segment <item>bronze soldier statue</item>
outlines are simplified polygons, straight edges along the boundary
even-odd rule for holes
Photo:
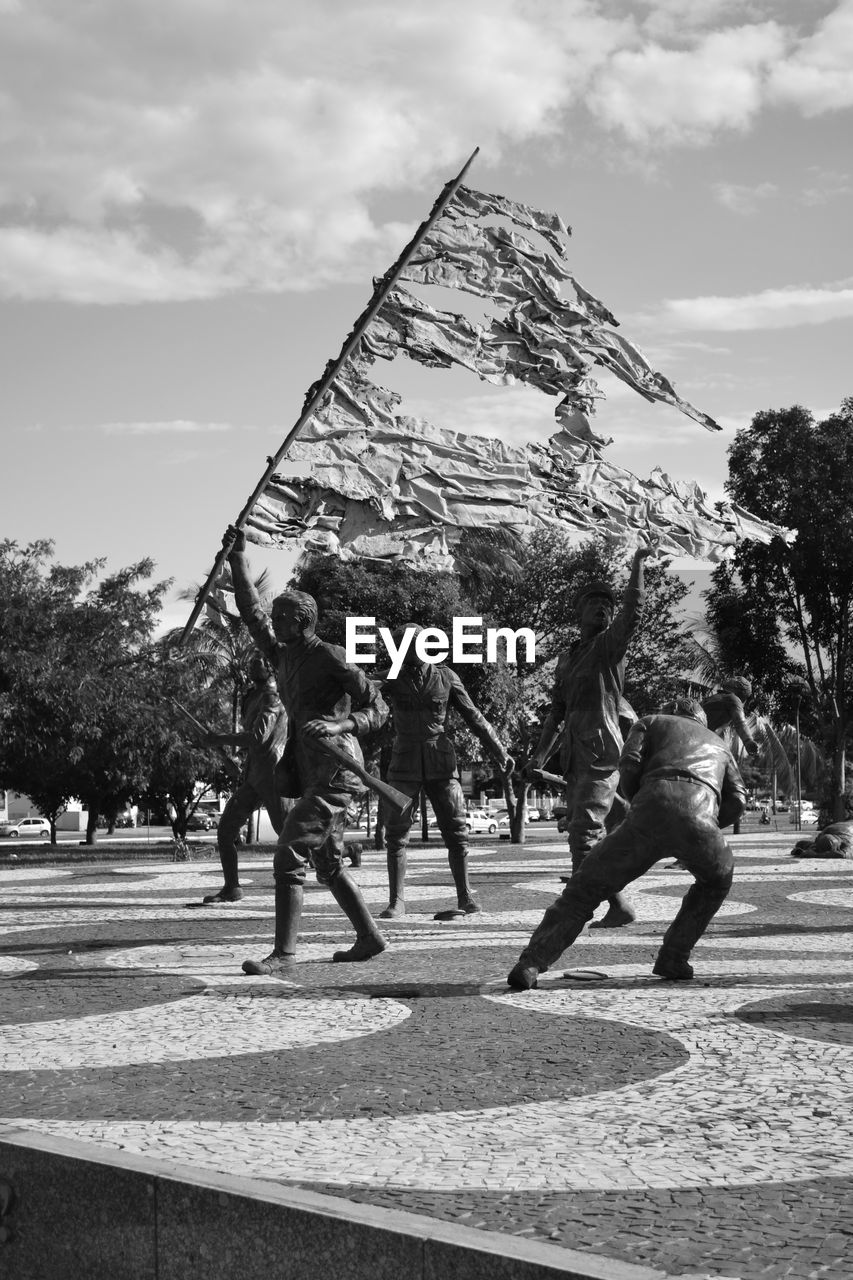
[[[733,856],[720,829],[742,813],[745,802],[745,787],[731,753],[717,735],[708,728],[700,705],[683,697],[662,708],[662,713],[641,718],[631,728],[619,761],[621,786],[631,805],[625,820],[586,856],[557,900],[549,908],[508,977],[508,985],[522,991],[536,986],[540,974],[550,967],[575,940],[600,903],[649,870],[659,859],[675,854],[692,874],[695,882],[684,897],[678,913],[665,934],[652,972],[668,980],[690,980],[694,973],[688,957],[729,893],[733,869]]]
[[[636,717],[623,698],[625,653],[640,616],[644,599],[643,560],[655,551],[647,545],[634,553],[629,581],[617,613],[613,588],[606,582],[594,581],[580,591],[575,601],[580,623],[580,639],[558,659],[551,696],[551,705],[541,727],[540,740],[525,771],[529,777],[542,768],[553,750],[562,724],[561,770],[566,780],[568,835],[573,871],[577,871],[587,854],[604,834],[606,821],[616,800],[619,756],[623,743],[623,729]],[[619,927],[635,920],[635,913],[626,899],[615,892],[609,899],[609,910],[597,927]]]
[[[393,714],[394,736],[387,781],[404,794],[415,797],[423,790],[431,803],[448,852],[448,859],[457,897],[457,907],[435,913],[435,920],[447,920],[481,911],[473,896],[468,875],[468,834],[466,828],[464,798],[459,780],[455,749],[445,730],[449,710],[452,706],[504,772],[514,764],[491,725],[474,705],[458,675],[446,665],[422,663],[415,651],[415,637],[422,629],[411,624],[395,633],[398,648],[406,631],[414,632],[398,676],[392,680],[386,672],[378,674],[381,691]],[[381,918],[393,918],[405,914],[406,851],[413,818],[413,805],[403,813],[388,814],[385,831],[390,905],[380,913]]]
[[[218,893],[206,896],[202,901],[206,904],[239,901],[244,895],[239,883],[237,841],[241,827],[261,805],[265,806],[277,835],[281,832],[288,803],[282,796],[277,768],[284,752],[287,734],[287,716],[277,692],[273,671],[263,653],[256,650],[249,660],[247,671],[251,684],[241,702],[241,731],[233,734],[209,734],[209,741],[215,746],[235,746],[245,751],[245,759],[240,780],[223,811],[217,832],[217,845],[224,876],[224,886]]]
[[[713,731],[722,734],[730,725],[743,743],[749,755],[756,756],[760,749],[750,733],[746,720],[744,704],[752,693],[752,685],[745,677],[735,676],[722,681],[719,689],[701,702],[709,728]]]
[[[378,690],[357,666],[346,663],[343,649],[316,637],[317,606],[310,594],[292,591],[276,596],[268,617],[252,582],[245,553],[245,535],[231,526],[225,536],[238,610],[260,649],[271,661],[288,719],[288,735],[284,761],[292,775],[288,793],[299,797],[289,812],[280,833],[274,861],[275,895],[275,934],[272,953],[261,961],[246,960],[242,967],[247,974],[260,975],[287,973],[294,960],[303,902],[303,888],[308,866],[314,867],[318,881],[326,885],[356,931],[356,942],[349,949],[333,953],[333,961],[366,961],[387,947],[356,884],[342,864],[347,807],[365,789],[361,780],[322,750],[323,739],[331,739],[364,765],[357,735],[374,731],[386,721],[388,710]]]

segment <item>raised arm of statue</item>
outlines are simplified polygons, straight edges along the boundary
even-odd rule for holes
[[[632,560],[628,583],[619,608],[608,631],[608,645],[619,657],[623,657],[631,637],[639,621],[645,598],[644,562],[647,557],[654,554],[654,548],[648,545],[637,548]]]
[[[229,526],[223,539],[223,545],[228,548],[228,556],[237,609],[259,648],[267,657],[273,658],[277,650],[277,644],[269,617],[263,607],[251,576],[246,550],[246,535],[234,526]]]

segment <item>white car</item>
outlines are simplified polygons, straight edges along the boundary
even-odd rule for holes
[[[501,827],[510,827],[510,819],[505,810],[500,815],[498,820]],[[524,820],[525,826],[533,820],[530,811],[525,811]]]
[[[817,823],[819,815],[812,802],[807,801],[803,801],[801,805],[801,825]],[[789,820],[792,824],[796,824],[797,818],[797,805],[795,801],[790,810]]]
[[[28,817],[15,822],[7,822],[0,824],[0,837],[16,838],[29,836],[39,838],[50,837],[50,824],[46,819]]]
[[[472,812],[465,815],[465,821],[466,831],[471,832],[486,832],[490,834],[497,833],[498,825],[496,818],[480,812]]]

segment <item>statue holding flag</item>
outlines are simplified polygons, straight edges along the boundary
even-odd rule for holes
[[[292,789],[298,796],[280,832],[274,862],[275,894],[275,934],[272,952],[263,961],[246,960],[241,967],[249,975],[286,974],[294,962],[303,902],[303,888],[308,866],[312,866],[320,883],[326,884],[357,933],[353,947],[333,954],[333,961],[365,961],[382,952],[386,946],[356,883],[342,865],[347,810],[353,798],[364,789],[360,778],[323,750],[323,742],[331,738],[351,756],[356,766],[364,764],[356,736],[382,727],[389,711],[378,691],[358,667],[346,663],[343,650],[316,637],[317,606],[312,596],[292,590],[274,598],[270,616],[265,612],[249,572],[244,534],[232,526],[225,536],[238,610],[259,648],[271,661],[289,724],[284,760],[292,775]]]
[[[465,809],[454,747],[445,731],[448,712],[453,707],[504,772],[512,768],[513,762],[491,725],[475,707],[457,674],[444,664],[426,664],[418,658],[412,636],[399,675],[392,679],[388,672],[377,675],[383,696],[391,708],[394,725],[394,739],[387,779],[398,789],[414,798],[423,790],[431,803],[446,847],[457,898],[457,907],[436,913],[438,921],[479,913],[480,907],[474,898],[468,878],[468,835],[465,823]],[[388,814],[385,831],[389,885],[389,906],[380,913],[382,918],[394,918],[405,914],[406,853],[412,821],[412,808],[405,812]],[[418,633],[421,629],[409,623],[394,636],[399,647],[405,632]]]
[[[573,647],[558,658],[549,708],[541,728],[539,742],[526,769],[532,775],[541,770],[555,746],[562,725],[561,768],[567,784],[567,820],[573,872],[577,871],[590,850],[604,835],[605,822],[617,795],[619,755],[624,743],[620,715],[624,704],[623,696],[625,654],[644,602],[643,560],[655,551],[646,545],[635,551],[629,581],[619,611],[615,612],[614,592],[607,582],[591,582],[577,594],[576,604],[580,623],[580,637]],[[600,927],[617,927],[634,922],[635,914],[626,899],[617,892],[608,899],[609,907]]]

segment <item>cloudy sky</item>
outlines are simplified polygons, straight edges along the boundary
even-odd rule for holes
[[[449,177],[480,147],[468,184],[560,213],[573,228],[574,271],[682,393],[725,426],[721,436],[609,383],[595,429],[614,438],[610,458],[645,476],[655,465],[721,494],[730,436],[759,409],[800,403],[823,415],[853,391],[848,369],[853,307],[851,109],[853,105],[853,0],[363,0],[85,0],[0,0],[0,411],[7,456],[0,535],[22,541],[51,536],[65,563],[106,555],[114,568],[148,555],[181,586],[205,577],[221,539],[300,409],[304,392],[339,346],[370,291]],[[549,434],[553,401],[521,390],[487,387],[470,376],[393,365],[381,379],[406,394],[410,408],[445,426],[495,432],[514,440]]]

